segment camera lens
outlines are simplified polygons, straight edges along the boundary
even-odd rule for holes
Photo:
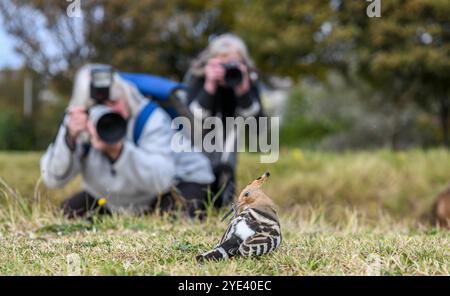
[[[126,122],[120,114],[116,113],[106,113],[98,120],[96,128],[99,136],[104,142],[111,144],[117,143],[119,141],[125,136],[126,132]]]
[[[118,142],[124,138],[126,134],[127,128],[127,123],[125,119],[118,113],[113,111],[109,108],[103,105],[96,105],[89,109],[89,114],[90,120],[94,123],[97,133],[101,140],[109,144],[113,144]]]
[[[227,86],[233,88],[240,84],[241,84],[243,78],[242,73],[239,67],[239,64],[235,62],[231,62],[229,63],[224,65],[225,71],[225,75],[224,79]]]

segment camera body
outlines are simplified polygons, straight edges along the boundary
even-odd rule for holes
[[[225,74],[224,78],[226,86],[232,88],[233,88],[242,83],[243,76],[241,71],[239,67],[240,63],[239,61],[231,61],[227,63],[222,65],[223,66],[225,70]]]
[[[109,144],[114,144],[120,141],[125,137],[127,130],[127,122],[121,115],[105,105],[103,104],[107,101],[111,99],[111,88],[113,81],[114,73],[112,67],[105,65],[101,65],[91,69],[90,97],[94,100],[95,104],[88,109],[89,118],[93,123],[99,137],[103,141]]]

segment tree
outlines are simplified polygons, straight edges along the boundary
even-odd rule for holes
[[[37,0],[26,1],[20,0],[7,0],[0,2],[0,12],[4,19],[4,24],[8,32],[17,38],[16,50],[25,58],[27,66],[47,77],[60,79],[72,77],[75,70],[84,63],[91,61],[109,63],[121,70],[149,72],[178,79],[182,78],[189,65],[190,60],[195,56],[207,45],[210,35],[230,31],[233,23],[233,1],[220,0],[215,2],[193,0],[183,1],[170,0],[166,1],[154,0],[142,0],[132,4],[119,0],[97,1],[89,0],[81,2],[82,19],[67,16],[67,8],[70,2]]]
[[[352,46],[352,51],[356,53],[348,63],[353,63],[356,69],[356,73],[374,86],[383,95],[383,103],[387,103],[399,109],[408,104],[415,103],[430,112],[435,112],[438,108],[440,116],[444,143],[449,146],[449,131],[448,127],[449,111],[450,50],[450,2],[443,0],[430,1],[426,0],[395,0],[382,2],[381,18],[369,18],[366,14],[367,3],[363,1],[343,1],[337,13],[337,28],[335,32],[344,31],[354,32],[352,39],[348,41]],[[395,147],[395,135],[392,143]]]
[[[330,20],[332,9],[326,1],[277,1],[263,0],[261,1],[241,1],[237,13],[234,31],[241,35],[248,44],[253,57],[263,72],[285,76],[289,76],[295,79],[308,74],[312,74],[319,78],[323,78],[328,69],[324,58],[326,50],[331,44],[322,43],[331,32],[332,26]]]

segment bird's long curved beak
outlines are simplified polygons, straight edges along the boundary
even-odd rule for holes
[[[241,204],[236,203],[233,203],[232,202],[231,207],[227,213],[225,214],[221,220],[222,223],[228,216],[230,216],[231,213],[234,213],[233,217],[233,219],[235,215],[236,216],[238,210],[241,205]]]
[[[222,217],[221,222],[222,222],[235,211],[234,207],[231,207],[227,213]]]
[[[270,173],[268,171],[266,172],[259,178],[257,179],[261,180],[261,183],[263,183],[268,179],[266,178],[270,177]]]

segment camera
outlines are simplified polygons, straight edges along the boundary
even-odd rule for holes
[[[89,109],[88,112],[90,120],[92,121],[101,140],[109,144],[117,143],[125,137],[127,130],[127,122],[121,115],[110,108],[104,105],[105,102],[111,99],[110,92],[113,81],[113,68],[107,65],[101,65],[91,69],[90,95],[96,104]]]
[[[239,67],[240,63],[240,62],[236,61],[232,61],[225,64],[223,64],[223,66],[225,70],[225,78],[224,76],[225,83],[228,87],[233,88],[240,84],[241,84],[243,77],[242,73]]]
[[[93,123],[99,137],[103,141],[109,144],[114,144],[120,141],[125,137],[127,130],[127,122],[119,113],[115,112],[110,108],[104,105],[97,104],[92,107],[88,110],[89,118]]]

